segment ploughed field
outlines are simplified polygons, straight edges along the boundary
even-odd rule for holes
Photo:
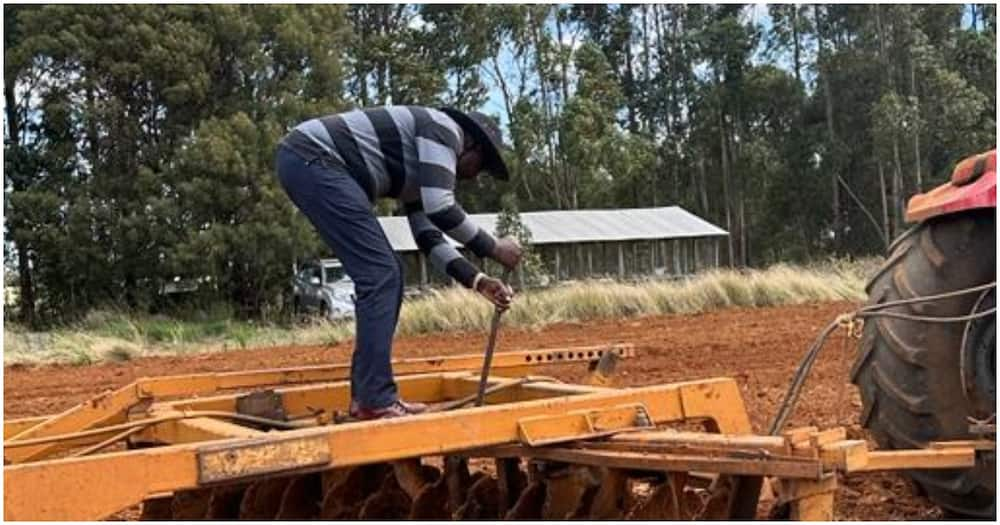
[[[828,321],[857,306],[848,302],[752,309],[737,308],[687,316],[674,315],[561,324],[538,330],[501,329],[497,351],[564,347],[612,343],[633,343],[639,356],[621,362],[616,375],[620,386],[640,386],[719,376],[733,377],[738,381],[756,432],[764,433],[805,350]],[[4,371],[4,417],[11,418],[56,413],[107,389],[117,388],[143,376],[324,364],[349,361],[352,341],[324,347],[285,347],[224,352],[177,357],[148,357],[127,362],[78,367],[64,366],[7,366]],[[790,426],[847,427],[849,439],[865,436],[858,423],[861,399],[847,378],[857,341],[846,343],[840,330],[831,338],[806,384]],[[837,496],[836,520],[895,520],[940,519],[942,514],[917,495],[912,485],[899,474],[855,475],[842,479]],[[394,357],[415,357],[483,352],[487,333],[477,332],[424,335],[397,339]],[[554,376],[568,382],[581,381],[586,372],[583,364],[538,369],[535,373]]]

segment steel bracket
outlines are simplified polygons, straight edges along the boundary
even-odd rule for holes
[[[653,427],[652,420],[644,404],[628,404],[602,409],[573,411],[561,415],[526,417],[517,422],[519,438],[522,444],[535,447],[577,440],[607,436],[621,432]]]

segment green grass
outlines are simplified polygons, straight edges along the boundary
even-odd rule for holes
[[[547,289],[533,290],[519,295],[503,320],[506,326],[539,328],[554,323],[665,314],[692,314],[730,307],[762,307],[846,300],[863,301],[865,280],[879,267],[877,258],[851,262],[836,259],[802,268],[780,264],[764,270],[714,270],[680,280],[652,280],[628,283],[605,280],[564,283]],[[235,350],[266,346],[336,344],[353,337],[353,321],[332,323],[316,318],[306,323],[288,326],[234,320],[225,307],[180,319],[155,316],[131,316],[127,312],[110,310],[94,311],[79,323],[47,332],[28,332],[9,322],[4,333],[4,363],[58,363],[84,365],[107,361],[122,362],[145,356]],[[446,288],[404,304],[396,334],[405,335],[438,332],[483,330],[488,324],[493,310],[482,298],[461,288]]]

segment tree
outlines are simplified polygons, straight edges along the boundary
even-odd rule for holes
[[[292,261],[325,254],[325,246],[285,198],[273,175],[273,151],[280,137],[301,120],[358,106],[385,104],[448,105],[497,113],[514,148],[506,158],[512,180],[504,185],[488,177],[458,183],[464,207],[471,212],[680,205],[729,230],[726,258],[735,266],[881,252],[903,226],[902,212],[910,195],[943,182],[958,159],[995,146],[995,5],[844,5],[770,6],[771,25],[754,24],[757,7],[734,5],[506,5],[470,6],[384,5],[170,5],[65,5],[5,7],[5,264],[18,275],[21,318],[28,323],[68,318],[109,302],[141,309],[158,306],[160,285],[179,276],[212,278],[207,299],[232,302],[248,315],[261,316],[277,305]],[[381,203],[378,213],[391,213],[393,203]]]
[[[26,231],[31,226],[19,218],[19,212],[12,197],[27,191],[32,182],[32,174],[37,168],[38,136],[30,131],[31,124],[28,113],[31,91],[41,78],[41,67],[32,63],[30,51],[20,44],[26,35],[23,30],[23,17],[36,7],[20,6],[5,6],[4,33],[4,64],[5,126],[4,130],[5,216],[10,219],[5,222],[7,238],[14,244],[9,254],[5,244],[5,259],[15,258],[19,286],[18,307],[20,320],[29,326],[35,326],[35,283],[32,269],[31,254]]]
[[[532,245],[532,232],[522,221],[518,207],[516,195],[507,194],[502,198],[503,206],[497,217],[495,234],[498,238],[511,236],[522,246],[522,259],[517,270],[517,276],[520,287],[539,284],[545,277],[545,270],[539,254]]]
[[[157,300],[159,287],[183,268],[176,264],[177,250],[204,229],[201,211],[190,207],[184,190],[192,175],[179,170],[201,139],[198,126],[213,119],[225,122],[239,114],[267,133],[266,140],[248,140],[260,162],[250,165],[273,187],[271,154],[282,129],[322,109],[328,111],[340,105],[340,57],[329,50],[342,34],[336,27],[343,8],[332,6],[290,7],[242,6],[45,6],[17,18],[22,27],[16,48],[38,71],[13,78],[12,94],[34,89],[20,111],[37,119],[26,123],[35,146],[30,164],[18,159],[23,179],[10,179],[9,224],[20,237],[17,246],[28,247],[36,269],[22,274],[36,279],[47,316],[72,315],[108,301],[146,308]],[[207,165],[198,165],[208,191],[238,192]],[[267,224],[272,218],[261,213],[249,221]],[[26,121],[8,118],[17,128]],[[309,28],[324,25],[322,33]]]
[[[437,53],[436,34],[425,26],[426,21],[420,19],[417,7],[405,4],[356,4],[348,7],[347,16],[350,22],[351,36],[348,57],[349,71],[347,82],[349,93],[359,107],[389,104],[420,104],[433,105],[441,102],[439,95],[445,88],[445,62]],[[445,20],[448,15],[436,10],[426,12],[431,20]]]

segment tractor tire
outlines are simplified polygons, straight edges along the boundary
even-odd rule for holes
[[[995,317],[984,319],[991,329],[971,329],[962,345],[968,322],[934,323],[882,317],[866,318],[858,356],[851,370],[851,381],[859,388],[862,400],[861,421],[882,449],[917,449],[932,441],[974,439],[970,433],[968,417],[988,418],[983,409],[995,411],[995,373],[974,374],[978,381],[992,381],[993,385],[978,385],[979,391],[993,396],[992,403],[967,394],[963,386],[963,358],[969,351],[983,353],[972,362],[995,364]],[[993,282],[996,278],[996,230],[994,209],[982,209],[931,219],[909,230],[890,246],[887,261],[866,287],[870,304],[944,293]],[[905,471],[930,500],[950,515],[993,520],[996,515],[995,490],[996,452],[979,451],[975,467],[965,469]],[[943,300],[892,307],[891,311],[931,317],[957,317],[983,310],[984,296],[978,292]]]

